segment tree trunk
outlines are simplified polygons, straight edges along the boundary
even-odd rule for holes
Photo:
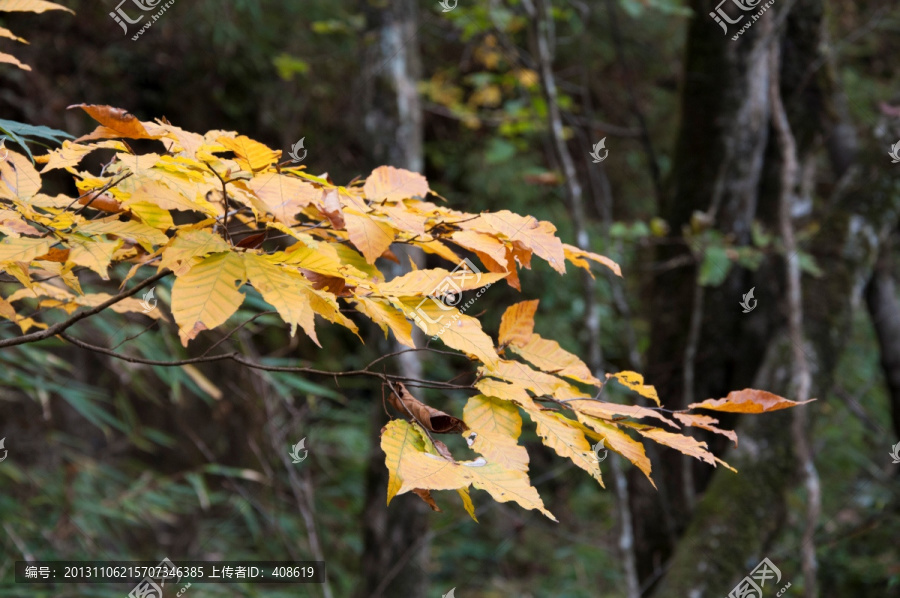
[[[750,107],[766,100],[766,53],[770,34],[783,50],[780,78],[791,128],[797,140],[798,163],[804,165],[819,148],[827,149],[835,178],[841,178],[834,195],[814,203],[811,186],[802,189],[799,204],[811,206],[802,217],[814,217],[821,230],[799,250],[812,254],[824,276],[802,278],[805,347],[812,375],[812,397],[826,394],[864,281],[868,279],[884,228],[896,226],[896,196],[874,192],[875,183],[860,183],[854,163],[857,147],[844,113],[843,102],[829,60],[823,24],[824,0],[799,0],[789,15],[790,3],[775,6],[734,43],[728,38],[710,48],[711,22],[700,19],[693,24],[687,57],[683,124],[673,177],[674,198],[690,199],[678,193],[685,185],[722,208],[716,226],[743,239],[754,216],[773,229],[777,216],[781,159],[773,140],[763,152],[754,142],[751,154],[732,152],[752,130],[765,140],[769,121],[767,104],[755,119],[734,122],[735,129],[695,128],[703,125],[703,112],[713,121],[724,116],[755,113]],[[785,493],[803,477],[795,474],[790,415],[775,414],[747,418],[739,424],[740,447],[724,456],[740,473],[717,470],[673,555],[666,577],[656,586],[654,596],[723,596],[762,559],[786,512]],[[757,286],[758,308],[750,316],[730,308],[740,296],[740,274],[733,273],[720,289],[707,291],[707,305],[717,305],[715,313],[704,314],[701,342],[694,390],[698,398],[723,396],[727,390],[747,387],[750,373],[759,370],[751,384],[778,393],[789,393],[791,343],[786,334],[774,334],[775,327],[784,327],[780,314],[786,291],[780,270],[786,256],[778,256],[743,284],[745,289]],[[654,322],[654,340],[665,344],[653,347],[655,371],[665,373],[664,363],[678,364],[686,326],[677,321],[678,312],[671,308]],[[754,58],[742,67],[759,79],[744,86],[745,94],[726,91],[723,99],[697,97],[722,60],[732,69],[741,55]],[[657,290],[655,305],[686,305],[691,295],[670,275]],[[666,207],[673,230],[678,230],[691,206],[672,200]],[[684,156],[692,141],[710,134],[723,155],[717,159],[702,142],[695,148],[701,155]],[[698,14],[708,14],[711,3],[694,1]],[[812,417],[818,407],[814,404],[804,407]],[[758,355],[766,355],[766,363],[760,365]],[[785,17],[784,30],[776,26]],[[720,199],[715,190],[725,189]]]
[[[416,87],[420,74],[417,33],[417,10],[415,0],[397,0],[388,4],[364,3],[367,25],[363,96],[365,100],[364,127],[366,137],[361,145],[370,148],[372,166],[387,164],[417,172],[423,171],[422,109]],[[361,564],[361,577],[355,594],[356,598],[425,597],[428,586],[427,568],[430,540],[428,533],[428,510],[420,499],[412,494],[396,497],[390,506],[386,505],[388,475],[380,445],[380,430],[387,421],[379,395],[373,398],[371,409],[370,455],[366,473],[365,504],[363,512],[364,548]],[[417,353],[404,353],[398,361],[401,375],[421,379],[421,365]],[[394,343],[380,342],[383,352],[397,351],[406,348]],[[402,263],[406,263],[404,256],[398,253]]]

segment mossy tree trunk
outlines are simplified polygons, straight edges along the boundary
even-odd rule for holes
[[[887,193],[877,193],[878,175],[864,177],[856,166],[857,146],[830,59],[824,24],[825,0],[777,3],[734,42],[707,16],[718,2],[693,0],[691,4],[698,17],[689,27],[682,98],[681,127],[661,213],[674,232],[690,225],[694,211],[704,212],[693,226],[710,226],[747,245],[753,220],[760,220],[770,231],[777,230],[778,186],[781,158],[770,128],[770,108],[767,98],[769,76],[778,76],[802,166],[820,151],[827,152],[832,168],[824,186],[801,185],[798,204],[807,208],[794,226],[817,222],[820,231],[800,248],[814,257],[825,276],[803,278],[806,349],[813,370],[813,395],[822,398],[828,390],[852,310],[871,271],[883,228],[896,225],[896,209]],[[740,448],[724,455],[740,474],[696,466],[682,467],[680,454],[664,454],[662,489],[655,501],[636,475],[633,479],[643,495],[636,498],[643,579],[659,574],[667,561],[668,570],[656,584],[654,596],[723,596],[758,563],[784,519],[786,493],[799,479],[794,461],[789,415],[771,414],[739,422]],[[651,302],[652,326],[648,374],[669,408],[680,408],[686,394],[697,400],[723,397],[731,390],[753,386],[789,396],[789,348],[784,333],[784,256],[773,255],[755,272],[735,268],[719,287],[699,290],[695,265],[667,271],[655,277]],[[692,318],[699,318],[692,383],[684,384]],[[771,43],[781,44],[783,59],[780,73],[770,73],[766,54]],[[687,244],[661,247],[656,258],[664,262],[689,253]],[[750,314],[743,314],[736,303],[753,286],[759,306]],[[718,453],[725,447],[720,441],[704,437]],[[820,188],[835,189],[826,197],[816,196]],[[690,496],[702,496],[693,509]]]

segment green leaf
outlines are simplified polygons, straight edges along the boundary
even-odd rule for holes
[[[732,266],[732,264],[724,247],[709,247],[706,250],[699,274],[699,284],[703,286],[718,286],[725,280]]]

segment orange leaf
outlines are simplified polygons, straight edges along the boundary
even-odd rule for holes
[[[657,406],[661,406],[656,389],[651,385],[644,385],[644,379],[642,375],[636,372],[630,371],[624,371],[613,374],[606,374],[607,380],[614,378],[623,385],[643,396],[655,402]]]
[[[116,108],[106,105],[99,105],[80,104],[71,106],[67,108],[81,108],[89,115],[102,125],[91,133],[83,136],[75,141],[79,142],[96,139],[117,138],[144,139],[157,139],[161,136],[149,134],[141,122],[133,115],[121,108]]]
[[[438,506],[432,496],[430,491],[426,489],[413,489],[412,492],[421,498],[433,511],[438,512],[443,512]]]
[[[695,403],[688,406],[689,409],[699,408],[732,413],[760,413],[785,409],[808,403],[817,399],[798,402],[792,401],[766,391],[751,389],[745,389],[740,391],[732,391],[726,398],[717,400],[709,399],[701,403]]]
[[[587,251],[582,250],[577,247],[567,244],[563,244],[564,253],[566,258],[575,265],[586,270],[593,276],[591,272],[589,263],[584,258],[590,259],[611,269],[617,276],[622,277],[621,268],[616,262],[605,256]]]
[[[517,303],[507,308],[502,317],[499,334],[499,341],[501,345],[517,344],[522,345],[527,343],[533,333],[534,317],[540,300],[532,300]]]
[[[364,187],[364,191],[367,198],[372,201],[398,201],[416,196],[424,198],[430,191],[427,181],[424,176],[410,171],[389,166],[382,166],[375,169],[366,180]]]
[[[389,224],[347,208],[343,214],[350,240],[362,253],[369,264],[373,264],[390,246],[396,236],[396,230]]]

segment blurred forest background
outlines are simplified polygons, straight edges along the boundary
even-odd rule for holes
[[[386,421],[380,389],[367,380],[314,379],[216,364],[176,368],[141,366],[87,352],[55,340],[0,350],[0,431],[10,455],[0,466],[0,596],[9,597],[125,596],[124,584],[42,587],[13,584],[12,562],[25,559],[326,560],[328,583],[314,586],[194,585],[189,596],[437,597],[454,589],[458,597],[723,597],[766,556],[780,569],[787,596],[900,596],[900,468],[888,454],[900,437],[900,304],[895,288],[900,169],[886,154],[900,138],[900,7],[891,0],[780,0],[735,41],[710,16],[714,0],[462,0],[447,12],[435,1],[179,0],[135,42],[108,16],[114,1],[60,0],[76,13],[1,14],[0,23],[30,40],[15,53],[32,72],[0,64],[0,118],[86,134],[94,125],[71,104],[92,103],[123,107],[144,120],[162,117],[190,131],[234,130],[286,152],[303,137],[308,171],[346,182],[384,163],[421,171],[451,206],[470,211],[508,209],[556,223],[559,238],[618,260],[625,276],[560,277],[542,263],[522,275],[522,294],[498,285],[474,307],[486,330],[496,330],[504,306],[525,299],[541,299],[537,328],[602,371],[641,371],[669,409],[753,386],[795,398],[796,361],[788,333],[791,314],[802,314],[803,350],[816,402],[791,412],[722,420],[738,428],[740,447],[696,431],[738,474],[649,446],[657,489],[616,454],[603,464],[607,489],[556,456],[525,426],[532,480],[559,523],[475,492],[477,524],[452,500],[436,514],[410,493],[385,506],[386,473],[376,434]],[[347,331],[319,323],[321,349],[274,318],[261,317],[227,341],[245,354],[332,370],[359,368],[395,348],[372,326],[362,347]],[[78,324],[77,335],[156,360],[200,353],[226,334],[217,330],[186,352],[171,326],[147,328],[144,319],[108,313]],[[802,311],[793,310],[778,213],[788,131],[798,167],[790,205],[802,278]],[[467,372],[462,363],[427,355],[391,365],[444,381]],[[463,395],[432,393],[428,401],[450,413],[462,413]],[[286,452],[302,437],[310,454],[300,466],[291,464]],[[239,324],[266,307],[250,302],[232,321]],[[738,304],[752,287],[759,305],[748,314]],[[603,138],[609,156],[596,164],[589,152]],[[0,336],[17,334],[7,321]]]

